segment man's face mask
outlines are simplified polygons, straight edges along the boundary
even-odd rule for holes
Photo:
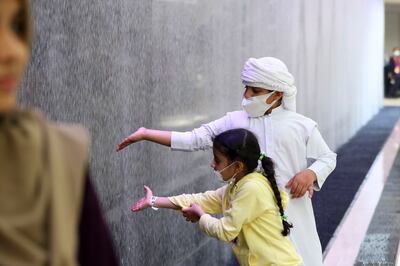
[[[400,50],[395,50],[393,53],[394,56],[400,56]]]
[[[242,104],[242,108],[248,113],[250,117],[259,117],[264,115],[266,111],[272,107],[276,102],[278,99],[269,104],[266,103],[266,101],[275,91],[270,92],[270,93],[262,95],[251,97],[247,99],[243,97]]]

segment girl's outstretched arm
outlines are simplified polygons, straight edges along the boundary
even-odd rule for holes
[[[152,199],[153,195],[153,193],[149,187],[145,186],[144,187],[144,188],[146,195],[132,205],[131,209],[133,212],[137,212],[145,209],[149,207],[150,207],[150,203]],[[153,207],[158,208],[165,208],[177,210],[181,208],[175,205],[166,197],[157,197],[154,202]]]
[[[169,131],[162,131],[158,130],[148,129],[141,127],[135,132],[130,135],[117,145],[117,151],[119,151],[123,149],[129,145],[140,141],[145,140],[153,142],[164,145],[170,147],[171,145],[171,132]]]

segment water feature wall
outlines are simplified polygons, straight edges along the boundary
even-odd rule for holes
[[[91,132],[91,173],[112,232],[122,265],[223,265],[229,261],[231,255],[229,245],[207,237],[192,224],[173,211],[163,210],[156,211],[149,210],[136,214],[130,213],[130,204],[143,195],[143,184],[149,185],[156,195],[169,195],[187,192],[198,192],[215,188],[221,185],[213,176],[209,164],[211,156],[209,151],[193,153],[171,152],[169,148],[149,143],[138,143],[119,153],[115,152],[116,143],[141,126],[152,128],[174,130],[187,130],[222,116],[228,111],[239,109],[243,90],[240,79],[242,65],[248,57],[274,56],[282,59],[296,78],[298,91],[298,111],[316,120],[329,145],[334,149],[344,143],[380,108],[382,100],[383,2],[375,0],[337,0],[333,1],[311,0],[292,1],[288,0],[217,1],[181,0],[128,0],[112,1],[100,0],[60,1],[36,0],[32,2],[34,12],[35,40],[31,61],[20,97],[22,104],[39,106],[52,119],[84,124]]]

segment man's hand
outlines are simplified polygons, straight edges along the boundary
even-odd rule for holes
[[[199,205],[195,204],[191,204],[190,207],[182,209],[183,216],[187,218],[186,219],[187,221],[191,221],[193,223],[198,222],[200,218],[203,214],[205,214],[204,212]]]
[[[122,142],[117,145],[117,149],[115,150],[119,151],[132,144],[139,141],[143,140],[145,134],[146,128],[142,127],[136,131],[123,140]]]
[[[292,196],[292,198],[298,198],[304,196],[304,195],[308,190],[309,194],[310,199],[311,198],[313,194],[313,184],[316,180],[317,179],[316,175],[313,171],[309,169],[305,169],[297,174],[289,180],[287,184],[286,183],[286,188],[290,189],[290,192]]]

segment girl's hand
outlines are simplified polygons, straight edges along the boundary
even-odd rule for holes
[[[193,223],[198,222],[200,218],[203,214],[205,214],[204,212],[199,205],[195,204],[191,204],[190,207],[182,209],[183,216],[187,218],[186,219],[187,221],[191,221]]]
[[[136,212],[143,210],[149,207],[150,205],[150,201],[153,194],[150,188],[145,185],[144,188],[145,193],[146,193],[145,197],[142,198],[136,202],[131,206],[131,211]]]
[[[146,128],[142,127],[137,130],[137,131],[133,133],[122,141],[122,142],[117,145],[117,149],[115,150],[119,151],[123,149],[133,143],[140,141],[144,139],[144,135],[146,130]]]

